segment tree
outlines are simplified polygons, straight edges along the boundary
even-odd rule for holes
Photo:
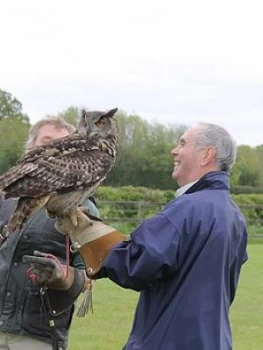
[[[255,187],[260,185],[260,174],[259,159],[255,149],[246,145],[242,145],[238,147],[236,163],[233,167],[231,182],[232,185],[247,186],[255,186]]]
[[[21,102],[14,97],[9,93],[5,91],[0,89],[0,121],[6,118],[13,117],[15,117],[27,123],[29,123],[29,118],[26,114],[22,113],[22,106]]]
[[[171,177],[173,162],[170,153],[171,149],[177,144],[179,138],[185,130],[185,126],[171,125],[169,127],[159,124],[151,124],[136,115],[128,115],[123,111],[119,111],[116,116],[118,124],[118,142],[119,144],[116,164],[105,182],[108,185],[119,186],[126,185],[141,186],[164,189],[176,188],[176,182]]]
[[[69,123],[75,126],[77,125],[81,113],[81,109],[75,106],[69,106],[68,108],[55,114],[50,114],[46,116],[54,117],[58,116],[63,118]]]
[[[22,155],[24,147],[23,148],[30,126],[29,119],[27,115],[22,112],[22,105],[20,101],[13,97],[10,93],[0,90],[0,141],[1,139],[0,148],[0,173],[5,171],[12,166],[13,166],[20,156]]]
[[[81,111],[81,109],[75,106],[70,106],[65,110],[61,112],[58,113],[58,115],[62,117],[69,123],[75,126],[76,126],[77,122],[78,122]]]
[[[261,145],[260,145],[255,148],[256,154],[258,160],[259,170],[259,184],[262,188],[263,186],[263,144]]]

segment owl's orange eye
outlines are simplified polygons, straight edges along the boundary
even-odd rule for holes
[[[101,119],[94,124],[99,127],[104,125],[104,121],[103,123],[102,119]]]

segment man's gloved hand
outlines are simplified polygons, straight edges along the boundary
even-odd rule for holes
[[[62,217],[58,217],[55,225],[58,231],[63,234],[68,234],[74,247],[76,244],[76,249],[85,244],[89,242],[97,239],[103,236],[112,232],[116,231],[116,229],[108,225],[104,224],[100,218],[92,216],[85,207],[79,207],[76,211],[75,215],[77,220],[77,226],[73,225],[71,218],[66,216]]]
[[[118,243],[125,240],[125,236],[114,228],[105,224],[98,218],[92,216],[83,208],[81,207],[76,210],[77,226],[73,225],[69,217],[57,218],[56,227],[59,232],[69,235],[72,243],[72,248],[79,249],[81,254],[85,261],[87,272],[90,276],[95,273],[100,269],[102,264],[112,247]]]
[[[22,259],[24,263],[30,264],[30,274],[34,274],[34,282],[40,285],[44,285],[51,289],[60,290],[68,290],[74,282],[74,269],[61,264],[57,258],[52,255],[44,253],[38,251],[34,251],[33,256],[28,255],[24,255]]]

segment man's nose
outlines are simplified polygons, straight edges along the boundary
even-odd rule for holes
[[[171,150],[171,155],[174,156],[178,155],[178,146],[177,146]]]

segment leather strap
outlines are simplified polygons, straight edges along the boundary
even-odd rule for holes
[[[88,277],[91,277],[101,269],[103,262],[106,258],[112,248],[119,243],[125,240],[127,238],[123,234],[117,231],[114,231],[110,233],[92,241],[83,245],[79,251],[83,258],[85,262],[86,269]]]

